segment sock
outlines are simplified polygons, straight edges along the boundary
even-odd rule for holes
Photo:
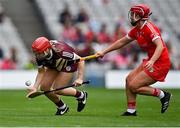
[[[62,106],[58,108],[63,109],[66,107],[66,104],[65,104]]]
[[[76,93],[75,97],[80,99],[84,97],[84,96],[83,92],[77,90]]]
[[[164,93],[161,89],[158,97],[161,99],[166,95]]]
[[[152,95],[158,97],[160,93],[161,90],[156,88],[155,87]]]
[[[137,110],[135,109],[127,109],[127,112],[132,113],[133,113]]]
[[[64,104],[62,100],[58,101],[60,102],[54,103],[56,104],[58,108],[62,109],[63,109],[64,106],[64,109],[66,105]],[[61,108],[61,107],[62,107],[63,108]]]
[[[78,98],[81,99],[84,97],[84,93],[82,91],[81,94]]]
[[[128,107],[127,112],[132,113],[134,113],[136,110],[136,102],[134,101],[132,102],[128,102]]]

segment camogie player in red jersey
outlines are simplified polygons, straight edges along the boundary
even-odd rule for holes
[[[74,50],[74,49],[65,43],[60,41],[52,40],[48,40],[47,38],[43,37],[38,37],[32,44],[32,48],[34,55],[35,53],[36,60],[38,67],[38,73],[36,77],[36,80],[33,87],[29,89],[30,91],[28,95],[27,96],[33,92],[36,92],[39,88],[43,91],[48,91],[52,88],[56,89],[57,88],[62,87],[68,84],[72,78],[73,77],[73,73],[77,71],[78,69],[77,78],[73,84],[76,86],[81,85],[83,82],[84,62],[82,61],[68,66],[67,64],[68,62],[79,58],[79,57]],[[57,110],[56,115],[62,115],[64,114],[68,111],[69,107],[60,99],[58,95],[71,96],[76,98],[78,102],[77,112],[78,111],[79,112],[83,110],[85,106],[87,98],[87,92],[83,91],[79,91],[74,88],[70,87],[72,88],[67,88],[62,90],[50,93],[45,94],[47,98],[53,102],[57,107]]]
[[[161,36],[160,30],[150,21],[149,22],[149,17],[151,14],[150,8],[146,5],[142,4],[138,4],[138,5],[133,6],[130,8],[128,16],[131,24],[134,26],[129,32],[128,34],[115,42],[107,48],[102,51],[96,53],[100,58],[109,52],[119,49],[133,41],[136,40],[140,47],[142,49],[147,52],[148,57],[145,59],[143,59],[142,63],[136,68],[130,72],[126,78],[126,85],[127,107],[127,111],[121,115],[125,116],[136,116],[136,98],[137,94],[159,97],[160,100],[162,105],[161,109],[161,113],[164,113],[167,109],[168,108],[171,95],[170,93],[157,88],[154,88],[150,86],[158,81],[164,81],[165,78],[169,70],[171,65],[169,56],[167,48],[165,45]]]

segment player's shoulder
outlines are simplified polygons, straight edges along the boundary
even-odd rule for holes
[[[144,26],[144,31],[150,33],[155,33],[159,32],[159,30],[157,26],[152,22],[151,21],[147,21],[145,25]]]
[[[52,46],[56,46],[57,47],[58,46],[65,45],[65,42],[57,40],[50,40],[50,42]]]
[[[61,51],[68,50],[72,48],[68,45],[68,44],[63,41],[56,40],[52,40],[50,41],[52,46],[52,47],[60,50]]]
[[[137,33],[138,31],[139,30],[135,27],[133,27],[129,30],[128,35],[133,35]]]
[[[73,48],[63,41],[54,41],[54,43],[52,47],[53,49],[57,54],[58,55],[62,57],[68,58],[72,58],[73,57],[73,53],[75,53],[75,50]]]
[[[51,43],[52,49],[56,52],[61,52],[63,49],[62,45],[59,41],[55,40],[50,40],[50,45]]]
[[[137,31],[137,27],[133,26],[135,27],[131,27],[130,30],[131,31]]]

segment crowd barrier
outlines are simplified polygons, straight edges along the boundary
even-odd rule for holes
[[[125,88],[125,81],[126,77],[130,71],[128,70],[123,71],[122,69],[121,71],[115,70],[109,70],[111,71],[107,71],[105,77],[105,87],[110,89],[114,89]],[[167,76],[165,82],[157,82],[153,85],[152,85],[153,87],[162,88],[169,88],[171,89],[176,88],[180,88],[180,71],[170,71]]]
[[[34,83],[37,72],[36,70],[29,70],[31,71],[23,70],[13,70],[5,71],[1,70],[0,73],[0,89],[24,89],[28,87],[26,85],[25,87],[25,82],[29,80],[33,83]],[[130,71],[128,70],[109,70],[111,71],[107,71],[104,75],[101,76],[93,74],[93,72],[89,73],[90,74],[86,73],[85,76],[86,76],[85,79],[91,80],[91,85],[94,87],[104,87],[104,86],[109,89],[121,89],[125,88],[125,79],[127,75]],[[180,88],[180,71],[170,71],[167,77],[165,82],[158,82],[154,85],[155,87],[164,88]]]

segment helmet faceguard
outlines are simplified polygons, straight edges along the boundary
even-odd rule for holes
[[[130,23],[134,26],[141,20],[148,20],[150,15],[153,13],[151,12],[149,7],[147,5],[141,4],[137,4],[139,5],[136,5],[132,7],[131,8],[129,11],[128,16]]]
[[[45,59],[50,60],[52,58],[53,54],[52,49],[47,49],[47,50],[41,53],[35,52],[34,53],[37,59],[40,60],[44,60]]]
[[[136,26],[137,22],[141,20],[141,17],[139,15],[132,11],[129,11],[128,16],[128,18],[132,26]]]
[[[51,45],[48,39],[44,37],[40,37],[36,39],[32,44],[32,49],[37,59],[41,60],[46,59],[50,59],[52,56],[52,52]]]

